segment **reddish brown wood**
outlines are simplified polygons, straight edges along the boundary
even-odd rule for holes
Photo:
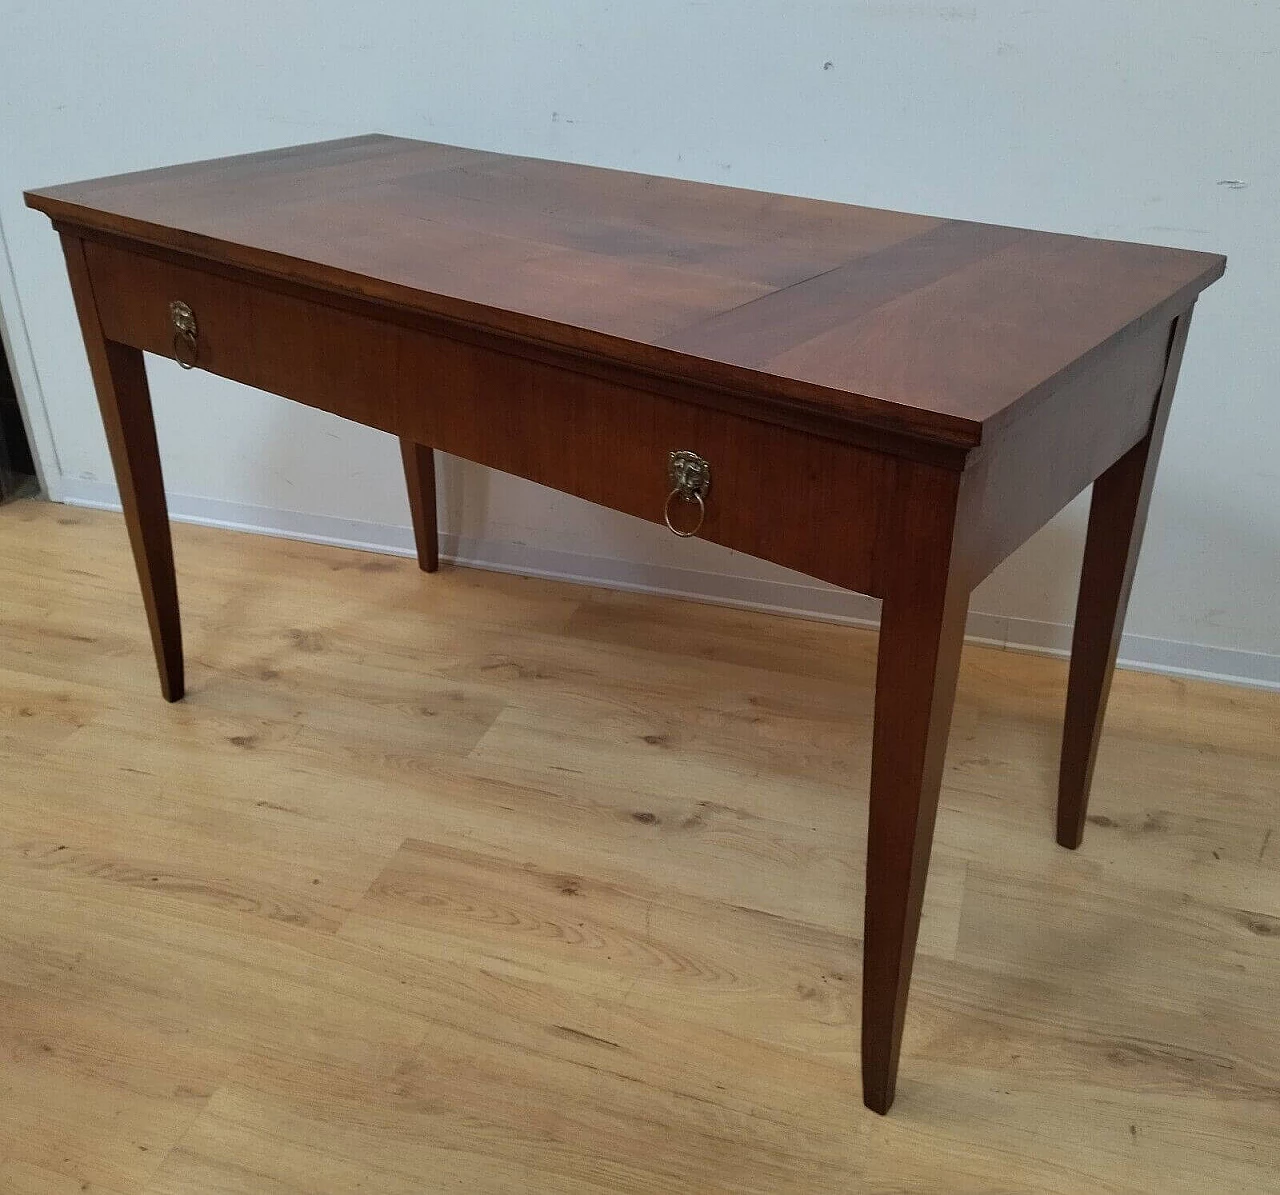
[[[967,446],[1017,416],[1020,405],[1062,384],[1134,321],[1157,311],[1170,320],[1224,269],[1217,255],[1003,228],[373,136],[29,191],[26,201],[56,219],[346,295],[357,295],[536,341],[584,350],[603,360],[732,389],[742,413],[764,418],[795,409]]]
[[[166,698],[182,695],[178,614],[160,468],[140,351],[170,352],[169,300],[182,298],[197,312],[200,367],[400,436],[421,567],[436,563],[433,446],[656,522],[662,519],[668,450],[690,448],[712,464],[703,537],[884,599],[872,764],[863,1009],[864,1101],[882,1113],[892,1102],[968,597],[974,584],[1098,474],[1081,587],[1064,743],[1058,838],[1076,846],[1146,508],[1191,303],[1225,268],[1220,256],[894,213],[374,136],[177,167],[27,193],[59,226],[124,504]]]
[[[358,297],[346,295],[98,232],[76,229],[74,235],[85,235],[100,307],[113,312],[121,328],[118,337],[153,352],[169,353],[170,327],[157,321],[153,292],[189,292],[230,324],[229,331],[205,328],[206,352],[200,368],[245,380],[247,369],[264,373],[261,357],[296,389],[298,372],[288,367],[297,358],[267,351],[272,344],[291,350],[296,340],[316,335],[307,324],[321,318],[320,336],[332,336],[334,325],[325,324],[321,309],[358,317],[338,339],[377,340],[380,352],[396,353],[398,329],[407,329],[542,365],[660,394],[688,404],[736,415],[745,414],[742,394],[683,376],[663,374],[593,356],[581,350],[536,342]],[[789,428],[933,464],[962,468],[969,450],[957,444],[851,420],[824,410],[794,405],[769,408],[769,425]],[[308,404],[336,410],[341,398],[331,378],[327,393],[318,387],[325,374],[313,377]],[[265,326],[271,334],[258,337],[254,355],[238,356],[230,349]],[[269,376],[249,384],[272,390]],[[253,305],[253,320],[246,319],[246,305]],[[420,386],[420,379],[406,378],[409,385]],[[244,288],[254,291],[252,304]]]
[[[713,480],[702,537],[849,588],[879,596],[883,561],[897,555],[897,545],[882,536],[882,511],[907,458],[780,426],[677,397],[685,392],[671,383],[657,391],[646,373],[615,381],[578,368],[578,360],[533,359],[506,351],[507,346],[455,336],[437,325],[431,332],[275,289],[244,277],[234,279],[105,244],[85,245],[106,335],[160,354],[171,353],[170,299],[187,301],[199,319],[199,367],[660,524],[667,489],[667,452],[692,449],[712,462]],[[759,504],[767,494],[769,510],[795,512],[792,518],[762,517]]]
[[[862,1054],[863,1098],[867,1107],[884,1114],[893,1102],[905,1015],[969,597],[964,563],[953,550],[960,486],[957,475],[921,467],[898,492],[896,518],[902,550],[887,583],[882,610],[877,671],[868,836],[863,971]]]
[[[432,573],[438,570],[439,559],[434,453],[431,448],[401,436],[400,445],[419,565],[422,571]]]
[[[400,434],[456,455],[660,524],[668,491],[668,455],[671,450],[690,449],[710,462],[712,480],[700,537],[792,568],[838,585],[880,595],[882,570],[899,548],[883,534],[882,511],[906,462],[894,456],[669,399],[635,385],[625,386],[447,341],[432,348],[431,388],[419,388],[401,407]]]
[[[1099,361],[1047,397],[1012,425],[992,432],[985,443],[970,454],[966,472],[982,482],[983,499],[973,521],[965,528],[966,550],[977,583],[1081,492],[1103,471],[1146,435],[1165,371],[1171,323],[1150,321],[1119,340]]]
[[[64,235],[62,242],[78,318],[87,352],[121,500],[158,669],[162,695],[172,703],[184,695],[184,667],[177,590],[166,501],[157,440],[142,352],[137,348],[104,338],[81,241]]]
[[[160,355],[171,356],[173,331],[168,303],[180,299],[192,308],[198,323],[198,367],[389,432],[397,432],[397,393],[419,389],[430,368],[422,358],[412,364],[428,370],[424,374],[396,368],[404,333],[392,324],[258,285],[248,276],[235,280],[91,241],[85,243],[85,255],[106,336]]]
[[[1159,455],[1189,329],[1189,311],[1177,320],[1169,344],[1166,369],[1147,435],[1094,482],[1074,630],[1060,770],[1056,841],[1070,849],[1078,848],[1082,840],[1094,767],[1131,587],[1140,550]]]

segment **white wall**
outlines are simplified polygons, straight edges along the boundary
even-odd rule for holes
[[[111,474],[56,241],[44,218],[21,207],[23,187],[374,130],[474,146],[951,216],[1227,252],[1229,273],[1201,302],[1175,406],[1129,620],[1128,657],[1280,683],[1280,514],[1277,510],[1280,278],[1280,10],[1271,2],[1180,0],[984,0],[938,4],[903,0],[733,0],[378,2],[60,3],[8,0],[0,10],[0,219],[10,266],[0,261],[0,308],[50,493],[70,501],[109,501]],[[161,361],[150,366],[174,512],[407,548],[407,514],[393,442],[381,435]],[[444,524],[455,552],[492,561],[857,616],[869,607],[747,559],[471,466],[451,461],[442,478]],[[974,598],[974,629],[993,638],[1060,646],[1072,612],[1086,507],[1079,501],[986,582]]]

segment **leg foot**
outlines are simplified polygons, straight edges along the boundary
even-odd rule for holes
[[[432,449],[401,437],[400,444],[419,564],[423,572],[437,572],[439,562],[434,458]]]

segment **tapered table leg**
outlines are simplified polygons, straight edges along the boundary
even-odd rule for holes
[[[81,240],[64,233],[62,241],[75,302],[120,495],[156,659],[162,693],[167,701],[177,701],[184,695],[184,671],[179,610],[166,499],[148,385],[141,350],[106,339],[98,317]]]
[[[1094,766],[1131,588],[1143,536],[1159,454],[1191,317],[1189,313],[1179,318],[1173,333],[1165,374],[1148,434],[1094,482],[1074,629],[1060,770],[1056,839],[1060,845],[1074,850],[1082,841]]]
[[[863,973],[862,1066],[864,1104],[883,1115],[893,1102],[901,1042],[964,630],[969,590],[948,567],[948,552],[943,550],[934,569],[905,570],[884,598],[878,652],[868,840]]]
[[[400,444],[419,564],[423,572],[437,572],[439,560],[434,459],[433,449],[401,437]]]

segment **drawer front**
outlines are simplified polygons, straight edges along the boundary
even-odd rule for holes
[[[197,367],[387,431],[395,431],[394,393],[386,385],[396,349],[398,329],[360,315],[261,286],[87,240],[85,254],[100,320],[106,337],[171,359],[175,354],[170,302],[185,302],[195,317]]]
[[[675,449],[695,452],[710,464],[710,484],[698,536],[864,593],[881,594],[881,553],[894,550],[900,524],[892,504],[906,473],[929,468],[895,456],[716,409],[646,389],[641,375],[632,383],[601,376],[571,356],[549,362],[545,349],[524,357],[519,343],[464,330],[462,340],[277,290],[269,283],[228,278],[98,242],[85,244],[100,319],[107,337],[162,355],[173,356],[170,301],[186,302],[195,316],[198,367],[659,524],[670,489],[667,455]],[[680,526],[697,520],[696,503],[672,505]]]
[[[890,508],[898,471],[929,468],[891,456],[656,394],[641,388],[454,341],[421,364],[431,385],[401,407],[402,432],[419,442],[659,524],[669,492],[668,457],[671,451],[691,450],[710,464],[710,485],[698,536],[860,592],[880,595],[878,549],[894,513]],[[675,503],[678,526],[698,517],[696,508]]]

